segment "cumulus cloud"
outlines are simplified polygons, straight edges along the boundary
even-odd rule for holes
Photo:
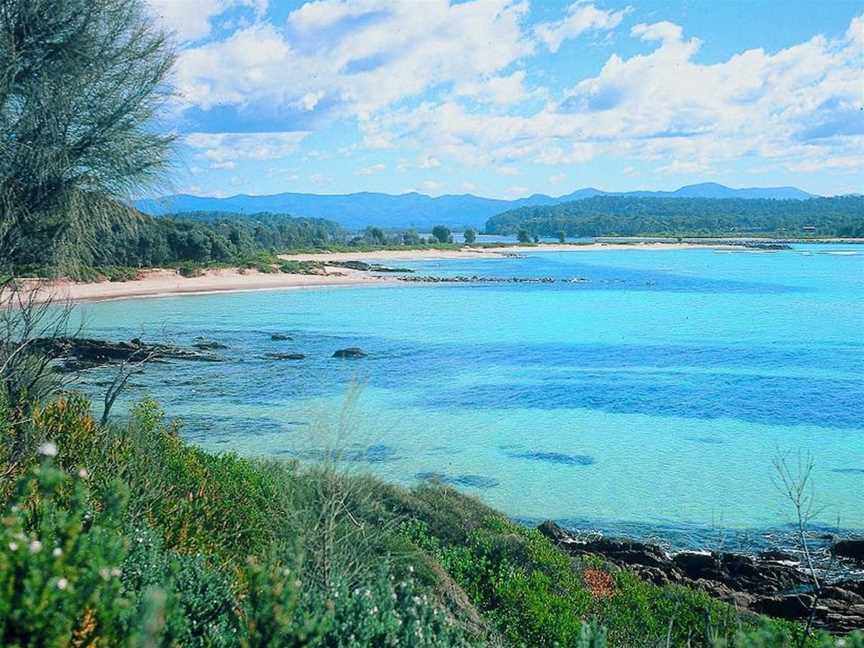
[[[521,83],[518,77],[498,78],[498,73],[533,50],[533,41],[524,37],[521,24],[529,4],[510,0],[472,0],[452,5],[446,0],[428,0],[419,11],[417,5],[396,0],[361,0],[349,3],[336,0],[319,0],[306,4],[289,15],[285,29],[261,22],[239,30],[225,40],[183,50],[177,64],[177,77],[185,104],[207,110],[224,103],[248,106],[299,106],[307,110],[319,108],[344,115],[365,115],[443,84],[471,84],[485,78],[488,92],[510,97]],[[478,87],[477,94],[487,92]]]
[[[508,105],[522,102],[534,94],[525,88],[526,71],[518,70],[509,75],[495,76],[477,81],[464,82],[458,85],[455,90],[458,96],[470,97],[477,100],[498,105]]]
[[[542,23],[535,28],[535,35],[551,52],[556,53],[564,40],[576,38],[589,31],[610,31],[618,26],[626,14],[630,11],[630,7],[617,11],[600,9],[590,2],[579,1],[570,5],[564,18],[558,21]]]
[[[202,39],[210,34],[212,27],[211,20],[232,8],[243,7],[252,9],[257,17],[263,16],[267,9],[268,0],[145,0],[154,16],[167,29],[172,31],[180,41],[194,41]]]
[[[297,146],[310,134],[306,132],[282,132],[280,133],[190,133],[184,139],[185,143],[195,151],[196,156],[209,161],[220,168],[232,168],[227,164],[243,160],[273,160],[287,157],[297,150]]]
[[[820,35],[772,54],[761,49],[747,50],[718,63],[705,64],[694,61],[702,41],[686,37],[681,27],[669,22],[636,25],[631,36],[656,45],[652,51],[627,58],[612,54],[596,76],[582,80],[556,100],[550,100],[536,112],[503,114],[470,109],[454,97],[371,116],[360,124],[367,140],[381,146],[423,146],[441,156],[453,156],[469,164],[500,165],[515,162],[530,162],[554,165],[583,163],[605,154],[658,162],[657,168],[669,173],[701,172],[723,162],[742,159],[769,160],[794,170],[819,161],[843,160],[843,168],[863,166],[859,152],[864,144],[864,116],[861,112],[861,29],[864,18],[855,18],[844,36],[832,40]]]

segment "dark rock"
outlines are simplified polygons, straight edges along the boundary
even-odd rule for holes
[[[832,546],[832,553],[836,556],[848,558],[860,563],[864,563],[864,539],[846,539],[835,542]]]
[[[556,544],[562,544],[572,542],[578,542],[571,533],[567,531],[551,520],[545,520],[538,528],[540,533]]]
[[[325,265],[333,267],[338,267],[367,272],[396,273],[410,273],[415,272],[411,269],[395,267],[391,267],[379,264],[371,264],[360,261],[352,260],[347,261],[328,261]]]
[[[701,590],[714,597],[734,605],[740,610],[799,621],[809,617],[812,607],[814,626],[838,633],[864,628],[864,581],[847,579],[825,585],[818,599],[810,592],[812,584],[794,556],[777,550],[763,552],[754,556],[723,552],[687,551],[671,556],[660,546],[631,540],[602,538],[573,533],[549,520],[537,527],[539,531],[566,552],[574,555],[595,554],[619,567],[629,569],[648,582],[660,585],[669,583],[682,585]]]
[[[301,360],[305,358],[305,355],[300,353],[268,353],[264,356],[269,359],[280,360]]]
[[[787,619],[802,619],[808,617],[814,600],[811,594],[791,594],[779,596],[772,596],[759,598],[752,602],[750,607],[754,611],[771,616]]]
[[[192,347],[201,350],[214,350],[227,349],[227,346],[217,341],[202,338],[198,338],[193,342]]]
[[[136,338],[126,342],[116,342],[86,338],[57,337],[59,338],[40,338],[33,341],[31,348],[43,353],[52,358],[64,360],[64,366],[71,367],[79,366],[83,368],[100,366],[114,362],[133,361],[162,361],[171,359],[214,362],[223,360],[218,356],[198,350],[188,349],[166,344],[147,344]]]
[[[348,347],[350,348],[340,349],[335,351],[332,357],[337,358],[359,358],[366,357],[368,354],[361,349],[357,347]]]
[[[277,333],[273,333],[270,337],[272,341],[290,341],[294,339],[292,337],[285,334]]]

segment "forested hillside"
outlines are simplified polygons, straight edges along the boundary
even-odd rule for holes
[[[111,267],[141,268],[180,264],[186,262],[197,264],[224,263],[237,263],[260,253],[292,248],[317,247],[344,240],[345,232],[336,224],[325,220],[294,218],[288,215],[264,213],[241,217],[228,214],[186,214],[176,217],[154,218],[115,203],[109,208],[100,209],[90,218],[83,219],[57,237],[30,238],[25,249],[21,250],[16,270],[20,273],[59,274],[75,277],[88,276],[90,270]]]
[[[864,237],[864,196],[849,196],[803,200],[672,198],[654,198],[597,196],[577,201],[551,206],[526,207],[505,212],[487,220],[486,232],[492,234],[514,234],[523,229],[532,235],[556,236],[563,232],[567,237],[661,235],[678,236],[717,236],[750,235],[845,237]]]

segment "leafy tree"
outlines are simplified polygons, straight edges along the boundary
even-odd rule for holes
[[[432,230],[432,236],[440,243],[447,243],[452,241],[452,235],[451,231],[448,227],[441,225],[435,225]]]
[[[464,242],[469,245],[473,244],[476,240],[477,234],[476,230],[472,228],[467,228],[464,232]]]
[[[165,34],[154,26],[139,0],[0,0],[0,130],[3,134],[3,145],[0,149],[0,263],[6,267],[44,257],[66,233],[85,226],[132,192],[152,183],[165,168],[172,137],[158,133],[152,127],[153,118],[170,92],[166,82],[175,56]]]
[[[388,242],[385,234],[380,228],[372,226],[367,228],[364,235],[367,240],[374,244],[380,245],[384,245]]]
[[[566,241],[566,233],[564,230],[560,230],[558,234],[558,238],[560,243],[565,243]]]
[[[531,237],[528,231],[524,229],[520,229],[517,234],[517,238],[520,243],[531,243]]]
[[[415,230],[410,230],[402,233],[402,243],[405,245],[418,245],[424,242]]]

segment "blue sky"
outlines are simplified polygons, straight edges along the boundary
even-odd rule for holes
[[[512,198],[537,192],[559,195],[590,185],[604,190],[669,189],[694,182],[717,181],[734,187],[792,185],[824,195],[864,191],[864,14],[859,1],[706,0],[607,2],[600,0],[318,0],[308,3],[273,0],[148,0],[155,17],[176,35],[180,50],[174,72],[178,95],[165,110],[164,126],[180,136],[174,173],[165,191],[217,196],[284,192],[345,193],[358,191],[460,193]]]

